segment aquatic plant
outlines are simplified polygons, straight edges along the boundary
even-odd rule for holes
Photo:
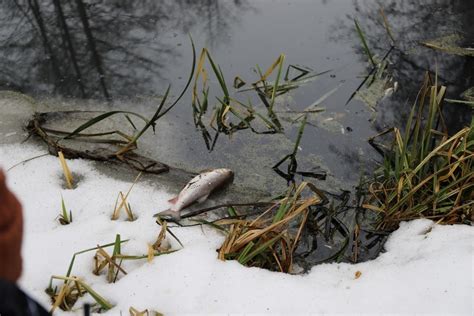
[[[191,103],[193,110],[193,116],[195,125],[201,132],[207,148],[212,151],[220,134],[231,135],[240,130],[250,129],[255,134],[273,134],[282,132],[283,128],[275,107],[277,97],[297,88],[326,72],[317,73],[306,67],[289,64],[284,75],[285,54],[281,54],[268,68],[265,72],[257,65],[255,70],[258,75],[258,80],[249,84],[239,76],[235,76],[233,82],[234,94],[230,91],[221,68],[215,61],[207,49],[203,48],[198,60],[192,93]],[[218,88],[222,96],[216,96],[217,103],[213,107],[210,118],[205,116],[209,109],[210,103],[209,73],[212,73],[219,83]],[[246,93],[247,100],[243,101],[237,96]],[[206,70],[206,59],[210,65],[211,72]],[[252,97],[258,102],[255,106],[252,102]],[[259,105],[264,107],[265,111],[260,110]],[[211,135],[210,130],[214,130],[214,136]],[[269,80],[273,75],[273,81]],[[247,92],[253,92],[250,96]]]
[[[367,38],[356,18],[354,19],[355,29],[364,52],[368,59],[371,65],[371,69],[360,84],[354,91],[346,102],[346,105],[355,97],[366,104],[373,113],[371,117],[370,121],[374,121],[376,116],[377,108],[377,104],[385,97],[390,95],[397,90],[398,84],[393,78],[391,72],[388,59],[395,47],[395,41],[386,16],[382,8],[380,8],[380,13],[385,30],[391,44],[389,49],[385,53],[381,59],[372,53],[368,45]]]
[[[373,55],[368,46],[366,39],[366,37],[359,24],[357,20],[355,19],[354,18],[354,22],[357,33],[362,44],[364,49],[364,51],[372,65],[372,66],[376,67],[377,65],[375,61],[374,60]]]

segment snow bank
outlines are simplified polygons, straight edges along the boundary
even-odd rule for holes
[[[128,273],[113,284],[108,284],[103,276],[92,275],[93,252],[78,256],[72,274],[80,277],[116,306],[107,313],[111,315],[127,315],[130,305],[140,309],[154,309],[167,315],[184,314],[272,313],[283,314],[318,314],[329,313],[364,314],[399,313],[460,314],[471,315],[473,311],[473,254],[474,228],[466,226],[438,226],[427,220],[418,220],[403,224],[389,239],[386,245],[387,251],[374,261],[354,265],[346,264],[326,264],[314,267],[309,274],[303,276],[287,275],[254,268],[246,268],[235,262],[218,261],[216,251],[224,237],[210,228],[174,228],[174,232],[186,247],[175,253],[158,257],[151,262],[141,261],[125,262],[123,266]],[[124,254],[146,254],[147,243],[154,242],[159,230],[151,215],[167,207],[167,200],[174,193],[156,189],[139,182],[132,191],[130,202],[139,219],[133,222],[109,220],[118,192],[128,190],[133,178],[128,183],[105,177],[95,170],[91,162],[80,160],[69,160],[70,169],[83,177],[75,190],[63,190],[60,165],[56,157],[46,156],[18,166],[8,172],[9,185],[23,203],[25,218],[25,232],[23,250],[24,270],[20,285],[44,305],[49,307],[49,298],[44,292],[51,275],[64,275],[74,252],[114,241],[115,234],[120,233],[123,239],[131,239],[122,248]],[[44,153],[39,147],[20,145],[2,145],[0,149],[0,166],[5,169],[25,159]],[[62,227],[56,219],[60,209],[60,193],[64,198],[67,208],[73,211],[73,223]],[[77,308],[84,302],[93,302],[89,296],[76,303]],[[179,248],[178,244],[171,239],[172,248]],[[354,278],[357,271],[362,273],[359,279]]]

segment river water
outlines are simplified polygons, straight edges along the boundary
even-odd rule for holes
[[[310,115],[297,155],[299,171],[327,172],[327,180],[308,179],[327,189],[351,189],[364,171],[371,171],[379,157],[367,143],[367,138],[390,126],[402,126],[421,82],[425,71],[438,72],[440,81],[449,86],[448,97],[458,98],[460,93],[474,84],[472,58],[444,54],[420,46],[418,42],[458,32],[469,42],[474,36],[474,1],[384,1],[383,9],[395,42],[388,37],[378,1],[301,0],[297,1],[200,0],[128,1],[73,1],[3,0],[0,5],[0,89],[17,91],[41,100],[41,110],[100,110],[125,109],[149,115],[153,113],[168,84],[172,86],[171,95],[176,96],[185,84],[191,67],[192,54],[188,34],[192,35],[199,55],[201,47],[206,47],[220,66],[229,86],[237,75],[249,82],[258,78],[255,73],[256,64],[265,70],[282,52],[286,57],[286,64],[297,64],[313,69],[316,73],[328,71],[316,79],[278,99],[277,111],[301,111],[333,89],[338,89],[323,101],[321,106],[325,111]],[[288,182],[276,174],[271,167],[292,150],[300,123],[284,122],[284,134],[257,135],[247,130],[237,132],[232,137],[220,136],[213,150],[208,150],[192,119],[191,97],[189,91],[175,108],[158,122],[156,135],[148,134],[141,140],[139,151],[145,155],[170,165],[192,171],[217,167],[229,167],[236,171],[236,183],[272,193],[282,192]],[[388,59],[392,86],[397,81],[397,91],[378,102],[375,113],[363,102],[354,98],[347,102],[371,68],[354,25],[354,18],[358,21],[365,34],[370,51],[380,60],[394,44]],[[466,109],[457,107],[446,109],[448,120],[454,129],[469,120],[471,113]],[[211,107],[217,102],[213,97],[219,95],[216,77],[210,76]]]

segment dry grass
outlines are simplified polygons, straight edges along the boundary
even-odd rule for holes
[[[314,189],[311,184],[304,182],[297,187],[293,186],[289,189],[287,196],[276,203],[255,219],[224,219],[215,223],[222,226],[229,226],[227,236],[219,251],[219,260],[236,260],[247,266],[254,266],[288,273],[292,271],[293,255],[297,246],[310,211],[310,207],[321,203],[322,199],[314,190],[309,197],[304,198],[302,195],[305,188]]]
[[[60,152],[59,150],[58,155],[63,172],[66,183],[68,189],[73,189],[73,179],[72,174],[67,164],[64,156],[61,150]]]
[[[126,215],[127,213],[127,218],[129,221],[133,221],[137,218],[133,215],[132,209],[130,204],[127,200],[134,186],[138,181],[141,176],[141,171],[137,176],[125,195],[124,195],[122,191],[120,191],[118,195],[114,206],[114,210],[112,215],[111,218],[113,220],[117,220],[120,216],[122,209],[125,209]],[[119,201],[120,198],[120,203]]]

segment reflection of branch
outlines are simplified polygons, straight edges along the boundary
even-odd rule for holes
[[[400,52],[400,59],[404,62],[408,64],[414,69],[423,70],[424,72],[428,72],[433,73],[433,70],[427,68],[417,64],[416,62],[408,58],[408,55],[403,52]],[[438,72],[437,75],[438,79],[439,77],[443,82],[447,83],[452,84],[452,82],[444,77]]]
[[[148,65],[152,65],[157,68],[162,68],[163,64],[156,62],[152,60],[139,55],[130,51],[123,47],[119,46],[112,45],[111,43],[98,39],[97,38],[96,42],[103,46],[107,48],[107,51],[119,51],[131,58],[133,60],[139,61],[147,66],[142,66],[148,71],[154,73],[160,77],[161,77],[160,73],[157,71],[152,70]],[[171,54],[173,50],[169,49],[164,49],[162,50],[158,49],[157,51],[161,53],[166,53]],[[109,57],[110,61],[112,58]]]
[[[78,65],[74,48],[71,39],[68,26],[66,22],[62,8],[59,0],[53,0],[54,5],[56,9],[59,21],[63,31],[62,33],[64,41],[67,43],[67,47],[70,54],[74,69],[75,69],[77,81],[83,97],[86,96],[82,79],[81,73]]]
[[[36,29],[36,27],[34,23],[31,19],[27,11],[23,9],[23,7],[18,3],[19,2],[15,0],[13,1],[18,10],[23,14],[23,18],[25,19],[31,24],[32,28]],[[16,33],[17,33],[18,29],[20,29],[22,25],[23,20],[20,20],[17,24],[15,30],[11,32],[11,33],[7,38],[2,41],[5,43],[7,43],[11,41]]]
[[[89,24],[87,15],[84,4],[81,0],[76,0],[76,3],[86,36],[88,41],[89,49],[91,50],[93,57],[97,70],[104,95],[106,99],[111,99],[107,89],[105,82],[105,76],[102,65],[102,62],[97,50],[95,43],[95,40],[91,31]]]
[[[216,41],[216,36],[225,37],[229,30],[240,17],[239,12],[251,9],[246,0],[234,4],[232,0],[227,3],[216,3],[212,0],[191,1],[187,0],[143,1],[130,1],[117,4],[113,2],[93,2],[89,8],[89,2],[82,0],[67,1],[55,0],[46,1],[34,0],[0,0],[0,27],[1,31],[0,63],[3,67],[0,71],[0,81],[5,82],[16,82],[23,91],[44,91],[57,90],[60,94],[82,97],[100,96],[111,97],[116,93],[132,95],[131,89],[137,90],[138,94],[155,93],[154,82],[164,80],[163,69],[170,65],[169,61],[178,59],[181,55],[175,43],[161,38],[171,30],[177,34],[203,27],[205,32],[208,19],[211,23],[212,38]],[[216,44],[222,45],[223,38],[219,38]],[[47,84],[38,86],[38,80]]]
[[[56,77],[59,79],[61,75],[56,59],[48,39],[47,34],[42,17],[37,0],[33,0],[34,2],[33,4],[32,0],[28,0],[28,3],[33,13],[37,23],[40,30],[40,33],[43,40],[43,43],[48,54],[50,56],[54,71],[56,73]]]

